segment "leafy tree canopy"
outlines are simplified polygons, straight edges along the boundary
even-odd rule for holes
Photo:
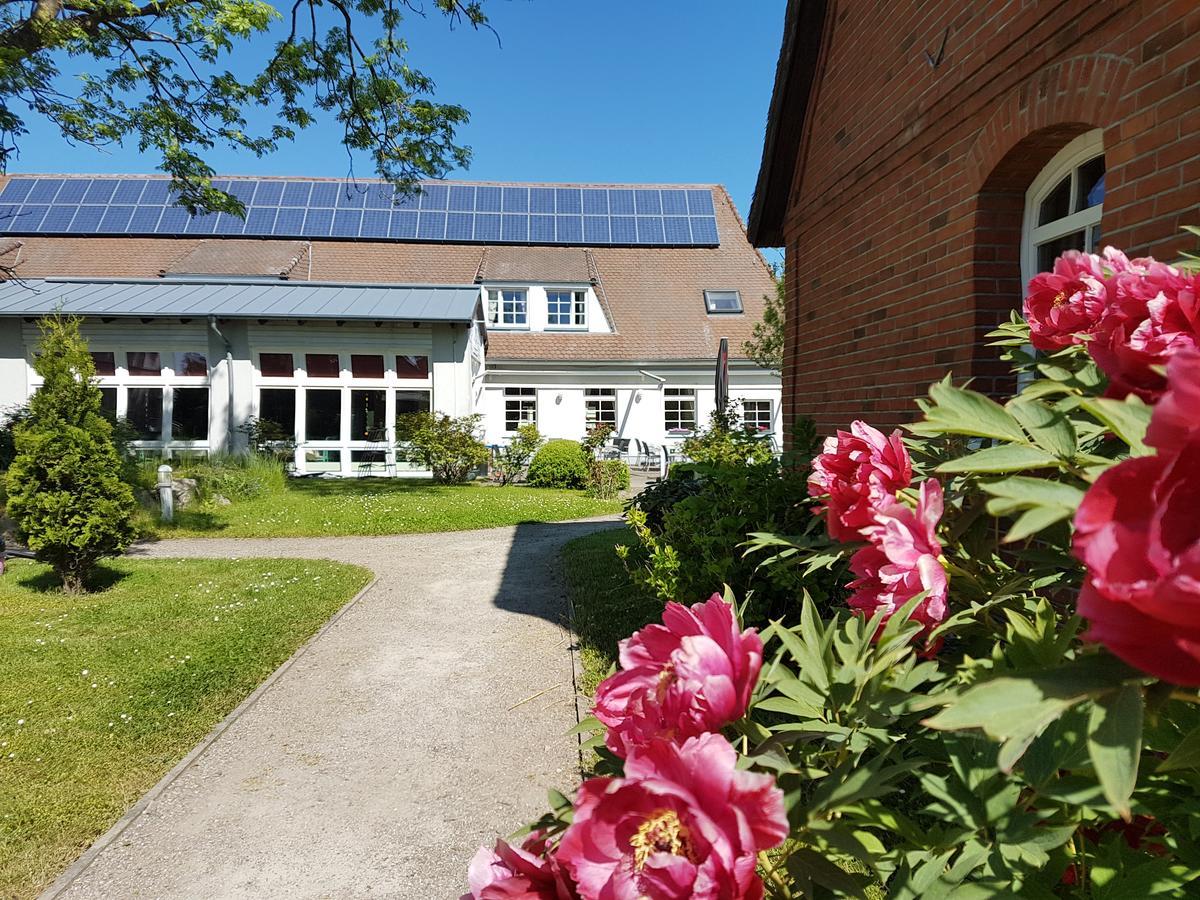
[[[368,152],[379,175],[409,192],[420,178],[437,177],[469,160],[469,150],[455,142],[455,131],[469,116],[463,107],[433,102],[433,80],[406,64],[407,45],[400,33],[404,13],[426,14],[419,0],[298,0],[280,5],[257,0],[0,0],[0,171],[18,151],[28,115],[43,116],[59,127],[67,141],[100,146],[135,140],[140,151],[155,151],[186,209],[243,213],[240,201],[214,187],[205,154],[220,143],[265,156],[309,126],[323,113],[332,115],[343,129],[342,140],[348,152]],[[488,27],[481,0],[429,0],[436,12],[455,26]],[[275,28],[282,29],[272,51],[249,75],[243,74],[253,39]],[[257,110],[268,110],[272,124],[256,133],[248,121]]]
[[[764,295],[763,319],[753,325],[751,338],[743,344],[743,349],[749,358],[761,366],[776,372],[781,372],[783,364],[785,329],[785,287],[781,273],[775,272],[776,289],[773,295]]]

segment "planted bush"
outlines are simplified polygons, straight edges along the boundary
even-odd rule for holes
[[[496,454],[492,461],[491,471],[494,478],[502,485],[508,485],[520,479],[543,441],[535,423],[530,422],[521,425],[505,447]]]
[[[440,483],[462,483],[468,481],[478,469],[486,463],[489,457],[488,449],[478,436],[482,416],[477,414],[454,418],[437,413],[423,412],[398,416],[396,421],[397,455],[421,465],[432,472],[434,480]]]
[[[1200,326],[1195,315],[1200,276],[1108,249],[1102,257],[1071,252],[1031,284],[1025,314],[993,335],[1027,385],[1005,404],[947,381],[933,385],[909,434],[885,434],[863,421],[827,439],[809,474],[807,493],[819,503],[820,529],[791,537],[757,533],[749,544],[767,569],[837,573],[849,597],[845,605],[823,609],[802,591],[788,620],[748,629],[731,593],[690,607],[669,603],[661,623],[645,627],[623,646],[620,670],[598,688],[590,742],[601,762],[572,800],[557,794],[520,854],[504,843],[480,852],[472,868],[472,897],[514,895],[560,897],[856,897],[1194,897],[1200,876],[1200,568]],[[733,834],[720,821],[743,823]]]
[[[122,553],[136,536],[133,521],[135,505],[131,488],[119,478],[121,463],[112,440],[112,424],[101,414],[101,393],[95,382],[94,365],[76,319],[55,316],[39,322],[42,335],[33,365],[43,382],[29,402],[28,416],[13,428],[15,455],[6,475],[7,513],[17,525],[17,536],[50,565],[68,593],[83,591],[98,561]]]
[[[613,499],[630,486],[631,478],[629,467],[624,461],[616,459],[589,460],[587,487],[588,495],[603,499]]]
[[[690,460],[697,463],[728,466],[761,464],[771,461],[774,455],[770,443],[756,433],[747,431],[740,421],[734,401],[730,401],[724,409],[716,410],[711,414],[709,427],[684,441],[681,447],[682,453]]]
[[[588,475],[588,458],[579,442],[563,439],[556,439],[548,442],[538,450],[529,467],[527,480],[531,486],[570,489],[580,489],[585,487]]]

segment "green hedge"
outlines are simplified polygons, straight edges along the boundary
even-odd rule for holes
[[[579,489],[585,487],[588,475],[588,460],[580,443],[571,440],[557,439],[550,441],[539,449],[529,467],[527,478],[528,483],[533,486],[573,489]]]

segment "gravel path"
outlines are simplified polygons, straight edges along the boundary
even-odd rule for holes
[[[572,655],[557,554],[567,539],[614,524],[612,519],[452,533],[371,538],[179,540],[147,545],[134,552],[151,557],[312,557],[357,563],[372,569],[379,578],[109,844],[68,871],[48,895],[75,898],[456,898],[465,888],[465,865],[477,846],[524,823],[544,810],[546,787],[570,787],[579,776],[576,743],[563,735],[576,721]]]

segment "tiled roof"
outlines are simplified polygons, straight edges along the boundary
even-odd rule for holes
[[[576,281],[564,272],[580,274],[579,281],[593,282],[615,330],[614,334],[490,332],[489,357],[493,360],[685,360],[714,358],[720,337],[729,337],[732,356],[738,357],[754,323],[761,318],[764,297],[775,289],[763,258],[747,242],[744,227],[724,189],[713,190],[721,245],[716,247],[594,247],[588,249],[429,243],[312,240],[302,264],[293,265],[288,280],[364,283],[421,284],[472,284],[481,276],[501,280],[496,271],[525,272],[516,279]],[[184,258],[208,259],[208,274],[223,267],[227,275],[262,276],[265,261],[277,259],[275,245],[294,243],[248,239],[30,235],[22,238],[21,259],[15,270],[20,277],[150,278],[166,271],[179,272]],[[704,289],[739,289],[745,310],[743,315],[707,315],[703,298]]]
[[[307,241],[211,239],[202,241],[161,272],[165,275],[237,275],[286,278],[307,254],[309,246]]]

